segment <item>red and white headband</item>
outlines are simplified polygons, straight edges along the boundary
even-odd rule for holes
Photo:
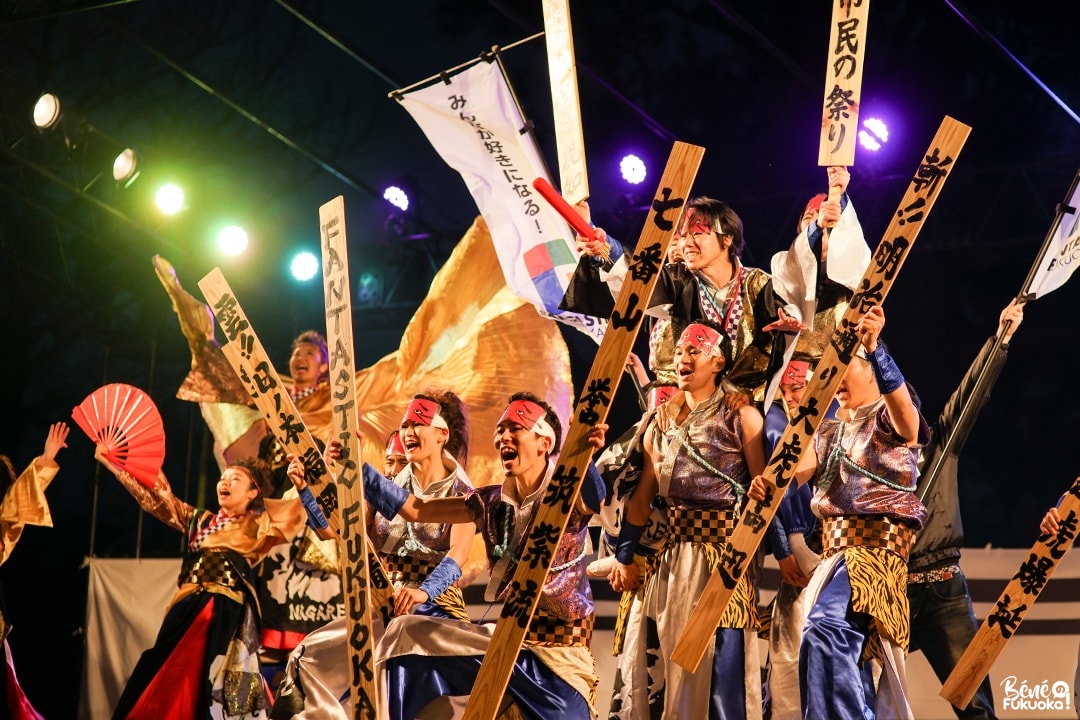
[[[555,432],[552,426],[546,421],[546,412],[542,406],[526,399],[518,399],[511,402],[499,419],[498,425],[508,421],[514,422],[527,429],[531,430],[537,434],[555,440]]]
[[[686,327],[680,336],[677,345],[689,345],[695,347],[703,353],[710,356],[717,357],[722,355],[721,343],[723,336],[715,329],[699,323],[692,323]]]
[[[439,414],[440,408],[439,403],[423,398],[414,398],[408,405],[402,420],[403,425],[409,422],[449,430],[446,420]]]

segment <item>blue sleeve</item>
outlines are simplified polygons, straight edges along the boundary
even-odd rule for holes
[[[620,528],[618,539],[616,543],[614,555],[617,561],[625,565],[633,564],[634,556],[646,526],[632,524],[627,521],[624,514]]]
[[[887,395],[895,391],[905,384],[905,379],[895,362],[887,352],[883,344],[879,343],[877,347],[873,353],[867,353],[866,358],[873,370],[877,386],[882,395]]]
[[[770,459],[777,443],[782,436],[788,424],[788,418],[781,401],[774,401],[765,416],[764,421],[764,431],[765,451],[766,459]]]
[[[305,486],[303,489],[299,490],[299,497],[306,512],[308,519],[306,524],[314,530],[324,529],[328,527],[328,522],[317,502],[309,486]]]
[[[785,559],[791,555],[790,546],[787,539],[787,535],[778,515],[773,518],[767,529],[763,540],[765,552],[772,555],[778,560]]]
[[[823,234],[822,229],[817,223],[816,218],[811,220],[807,228],[808,239],[810,248],[816,250],[820,243]],[[841,206],[841,212],[845,211],[848,204],[848,196],[845,191],[841,196],[840,202]]]
[[[601,474],[594,464],[590,462],[587,467],[586,473],[581,488],[581,498],[584,505],[595,514],[600,512],[600,507],[607,494],[607,487]]]
[[[458,563],[449,556],[445,556],[420,585],[419,588],[429,595],[429,600],[433,600],[444,592],[463,575]]]
[[[369,464],[365,462],[362,468],[365,500],[386,519],[394,519],[409,496],[408,491],[392,482],[386,478]]]
[[[810,503],[813,492],[808,484],[790,488],[781,501],[776,515],[785,531],[785,535],[799,533],[807,535],[816,528],[817,520],[811,509]]]

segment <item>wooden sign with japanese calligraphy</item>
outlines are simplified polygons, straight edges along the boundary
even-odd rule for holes
[[[568,0],[542,0],[544,24],[552,100],[561,193],[571,205],[586,200],[589,196],[575,59]]]
[[[1067,491],[1058,508],[1061,518],[1058,531],[1053,535],[1040,534],[1027,560],[1023,562],[999,598],[943,685],[939,695],[958,708],[966,707],[1009,640],[1015,633],[1024,617],[1036,600],[1054,571],[1076,540],[1080,526],[1080,478],[1077,478]]]
[[[722,549],[719,567],[710,578],[671,656],[672,660],[691,672],[696,670],[739,580],[747,570],[802,456],[810,450],[813,436],[821,422],[846,369],[860,343],[854,326],[870,307],[882,304],[928,215],[970,131],[968,126],[946,116],[913,178],[844,315],[840,320],[806,389],[802,403],[778,442],[764,472],[768,486],[766,501],[748,501],[730,539]]]
[[[257,408],[267,422],[269,429],[286,453],[299,455],[303,460],[306,472],[305,477],[332,529],[338,533],[340,526],[336,485],[323,459],[319,449],[303,422],[301,416],[241,307],[219,268],[215,268],[197,283],[224,333],[226,341],[222,346],[223,353],[238,376],[248,389]]]
[[[339,532],[345,549],[342,570],[346,608],[348,667],[354,720],[374,720],[378,715],[378,694],[374,658],[373,606],[369,603],[371,582],[366,555],[366,513],[361,472],[361,450],[357,434],[358,424],[348,256],[343,197],[339,196],[319,207],[319,215],[322,256],[332,420],[331,432],[342,445],[337,482],[338,499],[342,518]]]
[[[818,164],[822,166],[849,166],[854,163],[861,95],[862,75],[869,0],[832,0],[832,18],[819,148]]]
[[[332,529],[339,533],[342,522],[336,483],[329,471],[318,448],[238,301],[219,269],[215,268],[199,282],[205,298],[224,332],[226,341],[222,346],[223,355],[245,386],[276,439],[288,453],[296,454],[303,458],[306,470],[305,477]],[[374,602],[384,620],[388,620],[392,601],[392,588],[387,571],[368,540],[367,548]]]
[[[594,426],[606,418],[642,320],[702,158],[705,149],[677,141],[674,146],[628,269],[628,276],[622,288],[605,335],[583,389],[576,401],[561,455],[526,540],[500,616],[465,710],[465,720],[493,720],[498,710],[569,515],[579,496],[582,479],[594,452],[587,439]]]

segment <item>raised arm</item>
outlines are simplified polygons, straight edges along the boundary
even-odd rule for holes
[[[911,446],[918,443],[921,424],[920,415],[914,404],[902,374],[894,361],[879,342],[879,337],[885,323],[885,316],[881,306],[872,306],[863,316],[855,326],[867,359],[873,370],[878,389],[884,398],[891,422],[899,435]]]
[[[195,511],[193,506],[175,497],[165,476],[159,472],[154,485],[148,488],[125,471],[114,465],[106,458],[104,446],[98,445],[95,452],[95,459],[113,474],[133,497],[142,509],[170,527],[186,533]]]

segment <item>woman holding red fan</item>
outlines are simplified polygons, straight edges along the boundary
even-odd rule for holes
[[[187,535],[188,541],[175,595],[169,607],[154,646],[142,654],[115,709],[113,718],[189,718],[210,716],[218,718],[266,718],[271,702],[260,671],[257,652],[260,645],[258,611],[252,584],[253,569],[274,546],[293,537],[304,524],[305,513],[299,500],[263,499],[263,470],[255,460],[241,460],[225,468],[217,485],[218,512],[198,509],[176,497],[160,471],[152,485],[143,484],[107,457],[108,450],[99,443],[95,457],[118,478],[144,511]],[[302,462],[290,463],[289,474],[304,473]]]

